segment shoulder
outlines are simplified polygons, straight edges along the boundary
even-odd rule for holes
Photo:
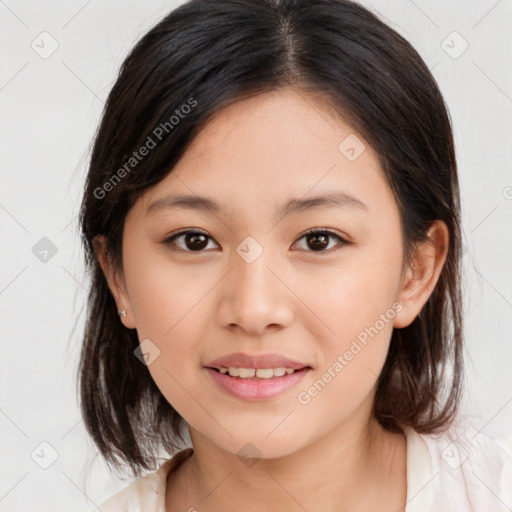
[[[509,510],[512,505],[512,428],[509,435],[501,438],[491,437],[469,424],[455,423],[441,434],[420,434],[411,429],[406,430],[408,449],[407,471],[408,475],[408,512],[419,510],[456,510],[462,512],[487,509],[495,511]]]
[[[174,470],[185,460],[193,454],[193,448],[187,448],[178,452],[162,464],[157,471],[148,474],[133,481],[126,487],[95,508],[92,512],[142,512],[148,510],[155,512],[165,512],[165,499],[167,478],[170,472]]]

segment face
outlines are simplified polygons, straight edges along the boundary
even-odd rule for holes
[[[136,329],[153,378],[167,400],[196,432],[224,450],[235,453],[250,442],[267,458],[291,454],[357,421],[362,426],[368,419],[376,382],[385,360],[393,328],[405,326],[412,321],[428,297],[428,292],[405,301],[406,283],[402,278],[403,262],[401,226],[398,207],[372,148],[341,119],[332,117],[313,97],[285,89],[233,104],[216,115],[197,137],[170,174],[138,200],[127,216],[123,236],[124,283],[115,292],[119,307],[128,311],[123,324]],[[249,380],[222,374],[219,369],[227,366],[249,368],[296,368],[295,373],[279,371]],[[210,199],[218,209],[195,203],[170,204],[177,194]],[[215,364],[215,360],[241,352],[247,357]],[[313,197],[328,196],[338,202],[310,201]],[[296,207],[284,207],[293,199]]]

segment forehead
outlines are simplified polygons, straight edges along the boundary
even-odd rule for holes
[[[379,202],[389,201],[392,197],[374,151],[341,117],[337,116],[316,98],[289,88],[241,100],[217,112],[200,131],[170,174],[144,197],[144,209],[149,212],[158,210],[158,205],[176,203],[176,195],[187,196],[181,203],[186,208],[193,203],[203,203],[204,208],[219,212],[223,206],[257,207],[259,211],[266,204],[283,205],[281,213],[293,206],[290,200],[300,198],[304,199],[322,195],[334,195],[348,206],[365,205],[370,211],[380,207]],[[192,196],[200,196],[204,199],[194,200]],[[205,198],[213,199],[209,203]]]

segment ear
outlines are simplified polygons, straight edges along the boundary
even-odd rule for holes
[[[124,279],[124,275],[117,269],[108,256],[106,249],[106,237],[102,235],[97,235],[92,242],[97,258],[105,276],[110,290],[115,300],[118,311],[126,310],[126,316],[120,316],[120,320],[126,328],[136,328],[128,294],[126,288],[126,283]]]
[[[446,259],[449,245],[449,231],[445,223],[439,219],[431,224],[427,234],[429,239],[418,246],[411,264],[405,270],[401,288],[397,299],[403,307],[396,315],[394,321],[394,327],[399,328],[408,327],[418,315],[434,290]]]

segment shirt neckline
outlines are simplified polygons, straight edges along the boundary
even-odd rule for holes
[[[432,466],[429,453],[428,446],[422,438],[412,427],[406,426],[401,426],[406,438],[406,483],[407,487],[406,504],[405,512],[423,512],[430,509],[433,502],[434,495],[432,482],[436,475],[432,475]],[[157,472],[162,479],[163,485],[164,499],[169,475],[194,453],[194,448],[188,447],[176,453],[161,466]]]

